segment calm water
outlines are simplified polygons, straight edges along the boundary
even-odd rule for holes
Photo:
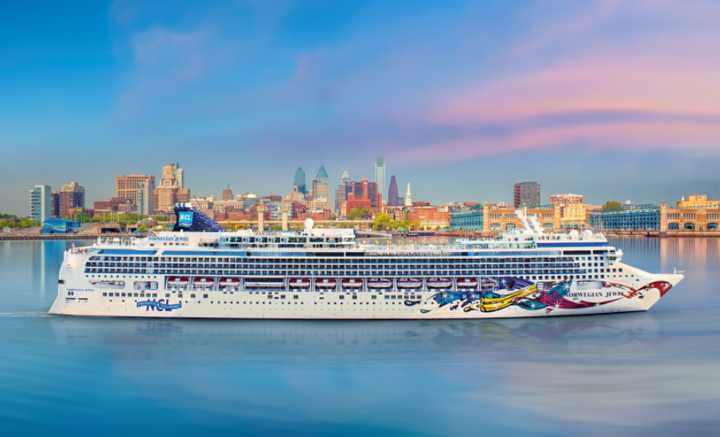
[[[57,274],[66,242],[0,242],[0,434],[109,435],[182,435],[213,432],[226,434],[463,435],[526,434],[559,435],[594,434],[718,434],[720,423],[720,239],[687,239],[683,240],[618,240],[628,262],[650,270],[684,269],[688,277],[649,313],[536,320],[389,322],[174,321],[61,318],[44,314],[55,294]]]

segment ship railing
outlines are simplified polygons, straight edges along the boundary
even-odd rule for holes
[[[133,237],[101,236],[97,240],[97,244],[116,246],[130,246],[135,244],[137,238]]]

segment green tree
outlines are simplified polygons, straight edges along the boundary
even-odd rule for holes
[[[37,224],[32,218],[28,217],[24,217],[19,220],[18,227],[23,228],[29,228],[35,226],[37,226]]]
[[[370,210],[366,208],[353,208],[348,214],[348,219],[350,220],[354,220],[369,219],[372,215]]]
[[[387,231],[394,230],[398,228],[398,223],[394,220],[386,213],[380,213],[375,216],[371,225],[373,230],[380,231]]]
[[[605,203],[602,207],[602,212],[607,212],[622,211],[623,209],[622,203],[618,201],[610,200]]]
[[[85,211],[79,211],[73,218],[73,219],[81,223],[88,223],[92,221],[92,219],[89,214]]]

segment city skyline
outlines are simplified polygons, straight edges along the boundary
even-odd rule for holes
[[[284,196],[296,186],[298,170],[302,170],[304,166],[300,165],[286,177],[287,181],[284,187],[275,192],[269,192],[247,190],[229,183],[222,184],[216,191],[194,193],[186,199],[198,199],[210,197],[217,199],[221,199],[225,190],[229,188],[238,193],[249,193],[259,197],[276,196]],[[528,183],[524,182],[511,181],[509,185],[501,188],[505,191],[495,198],[488,197],[452,199],[444,201],[432,201],[433,195],[416,197],[413,190],[413,201],[429,202],[438,205],[444,205],[462,202],[471,202],[513,205],[517,199],[517,186]],[[147,176],[131,172],[127,175],[110,175],[107,182],[110,186],[110,194],[104,197],[87,197],[87,204],[90,209],[94,201],[104,201],[117,195],[117,178],[140,177],[162,180],[162,174],[167,167],[176,166],[175,162],[169,161],[161,166],[160,171],[150,172]],[[600,205],[607,201],[618,201],[624,203],[639,204],[657,204],[668,201],[672,202],[674,198],[669,197],[648,201],[635,199],[629,196],[613,198],[601,196],[598,201],[593,201],[592,197],[582,193],[582,197],[588,200],[588,204]],[[1,212],[26,216],[30,215],[28,207],[28,190],[32,191],[33,187],[42,186],[48,186],[54,193],[57,187],[58,191],[62,191],[62,187],[78,183],[69,179],[62,183],[54,184],[47,184],[43,181],[26,188],[23,194],[24,204],[19,212],[5,210]],[[336,209],[337,202],[336,183],[341,181],[348,170],[344,169],[334,182],[324,165],[320,163],[317,172],[323,174],[328,182],[329,205]],[[547,191],[542,180],[537,182],[543,188],[537,205],[546,206],[552,204],[552,197],[569,190],[562,189]],[[375,170],[376,160],[372,160],[367,163],[365,173],[361,173],[357,180],[372,180]],[[408,180],[397,183],[402,185],[403,194],[408,189],[408,185],[415,186],[415,182]],[[694,191],[690,188],[675,199],[683,198],[701,191]],[[388,202],[388,186],[382,196],[383,205]],[[307,195],[309,202],[313,197],[308,183]],[[319,175],[315,175],[307,181],[312,182],[317,179]],[[101,191],[94,187],[90,187],[90,191]],[[394,174],[390,174],[391,178],[399,179]],[[399,200],[404,204],[402,195]],[[711,190],[709,196],[714,197]],[[83,194],[86,189],[83,185]],[[179,170],[184,173],[184,168]],[[145,211],[146,207],[139,211]]]
[[[545,193],[578,192],[593,204],[610,199],[657,203],[697,192],[720,198],[717,168],[720,163],[720,97],[713,81],[720,69],[715,53],[720,4],[701,0],[688,7],[666,2],[636,2],[630,5],[608,0],[558,3],[551,9],[538,2],[470,2],[391,4],[386,2],[328,3],[315,7],[299,2],[184,3],[182,7],[127,1],[25,8],[18,2],[3,2],[0,11],[13,18],[0,32],[4,41],[0,150],[3,154],[0,175],[2,212],[26,214],[27,190],[40,183],[58,187],[73,179],[86,187],[87,203],[113,195],[112,175],[155,174],[163,164],[179,159],[192,179],[193,193],[217,195],[227,183],[239,192],[286,193],[288,175],[299,165],[311,170],[324,163],[333,188],[343,170],[373,179],[372,158],[383,156],[402,187],[411,180],[414,197],[436,203],[465,200],[510,201],[507,187],[520,180],[539,180]],[[60,12],[68,21],[55,20]]]

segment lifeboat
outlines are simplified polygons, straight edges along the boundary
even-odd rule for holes
[[[473,278],[458,278],[457,281],[457,287],[460,288],[476,288],[478,284],[478,283],[477,279]]]
[[[452,286],[452,280],[451,280],[447,278],[435,278],[431,279],[428,279],[427,283],[427,287],[429,288],[438,289],[444,289],[451,288]]]
[[[285,280],[277,278],[272,278],[264,279],[266,278],[258,279],[253,279],[249,278],[245,280],[245,288],[262,289],[272,289],[285,288]]]
[[[291,278],[289,281],[289,287],[294,288],[299,288],[306,289],[310,287],[311,282],[309,279],[305,278]]]
[[[168,283],[174,285],[183,285],[188,283],[189,282],[188,277],[175,276],[171,276],[169,277],[168,278]]]
[[[370,279],[368,282],[368,288],[373,289],[388,289],[392,288],[393,284],[392,280],[390,279]]]
[[[357,289],[362,288],[364,282],[360,279],[355,279],[349,278],[351,279],[343,279],[342,282],[342,287],[348,289]]]
[[[214,279],[211,277],[197,277],[193,278],[193,285],[195,288],[204,289],[208,289],[213,287],[214,285]]]
[[[422,287],[422,281],[421,279],[413,278],[405,278],[401,279],[398,279],[397,284],[398,288],[405,289],[417,289]]]
[[[332,278],[326,278],[322,279],[316,279],[315,282],[315,286],[316,288],[325,289],[332,289],[336,287],[336,280]]]
[[[240,279],[238,278],[222,277],[219,282],[221,289],[225,290],[229,289],[234,291],[238,288],[240,283]]]

